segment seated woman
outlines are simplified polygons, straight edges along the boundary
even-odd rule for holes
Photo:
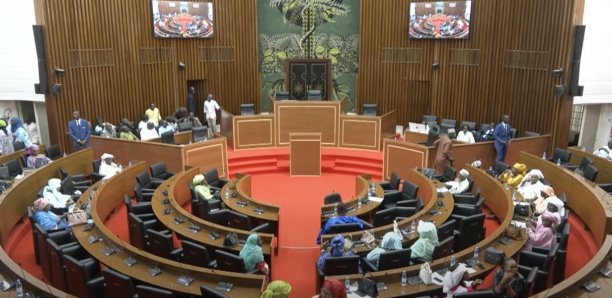
[[[67,213],[65,213],[61,216],[57,216],[57,215],[50,211],[51,205],[48,200],[42,198],[38,198],[33,204],[32,210],[35,212],[35,218],[37,223],[41,225],[41,227],[47,231],[61,229],[70,229],[70,228],[66,220]]]
[[[398,250],[402,249],[402,242],[401,244],[402,237],[395,232],[391,231],[386,233],[382,239],[380,247],[374,249],[369,253],[367,255],[367,260],[372,263],[378,268],[378,263],[380,255],[388,250]]]
[[[43,154],[39,153],[39,146],[35,144],[33,144],[29,149],[30,151],[30,155],[27,159],[27,163],[26,167],[31,168],[38,168],[43,166],[51,162],[51,161],[52,160]]]
[[[331,226],[337,224],[357,223],[360,229],[363,229],[363,224],[360,219],[355,216],[346,216],[347,211],[347,207],[343,202],[339,202],[336,206],[338,216],[329,219],[321,230],[317,237],[316,243],[320,245],[321,235],[329,233]]]
[[[329,279],[324,281],[323,286],[322,284],[320,295],[316,295],[311,298],[319,297],[320,298],[346,298],[347,294],[345,284],[335,279]]]
[[[290,284],[285,281],[280,280],[276,280],[268,284],[266,290],[262,292],[260,298],[287,298],[289,294],[290,294],[292,289],[290,285]]]
[[[99,174],[104,176],[103,180],[104,179],[108,179],[115,175],[116,174],[121,172],[122,170],[122,166],[118,164],[116,159],[113,155],[106,153],[104,153],[101,157],[102,162],[101,162],[99,170]]]
[[[239,255],[243,260],[245,265],[245,269],[248,271],[254,270],[256,267],[261,269],[265,268],[266,269],[261,271],[267,275],[266,271],[268,266],[265,262],[261,247],[262,241],[258,234],[251,234],[247,239],[245,245],[241,251],[240,251]]]
[[[469,173],[466,169],[462,169],[457,177],[454,181],[446,182],[445,185],[449,190],[450,194],[460,194],[464,192],[468,189],[469,185],[469,180],[468,182],[467,177],[469,177]]]
[[[472,162],[471,165],[476,168],[480,169],[482,165],[482,164],[481,160],[476,160]]]
[[[463,125],[462,128],[462,129],[457,135],[456,141],[457,140],[458,141],[470,143],[475,143],[475,140],[472,133],[469,131],[469,127],[467,125]]]
[[[565,214],[565,209],[564,204],[559,198],[555,197],[550,197],[546,200],[547,202],[547,207],[546,212],[550,213],[556,217],[558,222],[560,223],[562,218]],[[541,217],[540,216],[537,223],[541,223]]]
[[[428,222],[419,221],[417,231],[419,234],[419,238],[411,247],[411,258],[416,259],[423,259],[429,262],[432,260],[433,251],[436,245],[439,243],[437,233],[437,229],[434,223]]]
[[[507,184],[511,188],[516,189],[519,185],[523,178],[526,173],[526,165],[518,163],[515,163],[511,168],[505,171],[500,175],[499,174],[498,180],[502,182]]]
[[[511,298],[517,297],[526,285],[526,281],[524,277],[518,272],[518,268],[517,264],[515,260],[511,258],[506,258],[503,263],[502,268],[495,271],[494,276],[493,291],[498,297]]]
[[[46,201],[51,205],[51,210],[56,213],[61,213],[68,212],[69,207],[74,204],[74,202],[70,195],[65,195],[60,192],[61,184],[61,179],[53,178],[48,181],[48,185],[44,187],[43,192],[43,196]]]
[[[555,235],[556,227],[559,223],[556,216],[549,212],[545,212],[541,214],[541,224],[530,220],[527,223],[528,239],[523,248],[523,250],[527,251],[531,251],[534,246],[539,246],[547,248],[551,248],[556,242],[556,237]]]
[[[194,190],[198,193],[200,193],[206,199],[212,199],[213,197],[213,193],[211,192],[211,188],[209,184],[207,182],[204,176],[205,175],[200,174],[195,176],[194,175],[193,182]]]
[[[540,180],[544,178],[542,172],[534,169],[525,175],[520,184],[517,191],[523,196],[524,200],[530,203],[534,201],[539,197],[541,188],[544,186]]]
[[[554,192],[554,189],[550,186],[545,185],[541,188],[540,193],[540,195],[533,203],[535,207],[535,212],[537,213],[541,213],[547,210],[548,208],[548,202],[554,198],[557,198]]]
[[[472,282],[468,282],[469,276],[466,265],[462,263],[459,263],[453,268],[445,274],[443,282],[443,293],[447,293],[446,298],[452,298],[455,294],[462,293],[473,292],[477,290],[478,285],[482,284],[483,281],[481,279],[477,279]]]
[[[317,267],[322,270],[324,269],[325,261],[328,257],[333,257],[350,256],[355,254],[351,251],[345,252],[344,248],[345,240],[343,236],[339,235],[333,237],[330,244],[326,242],[323,244],[323,248],[322,253],[317,262]]]

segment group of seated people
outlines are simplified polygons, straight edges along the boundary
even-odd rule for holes
[[[201,127],[203,123],[192,113],[188,113],[186,107],[179,107],[173,115],[161,118],[159,110],[152,102],[149,107],[141,117],[141,121],[137,125],[125,118],[122,119],[120,124],[116,126],[111,123],[103,121],[100,117],[96,119],[96,125],[94,129],[95,134],[103,137],[112,138],[118,138],[137,141],[142,140],[144,141],[159,138],[163,133],[170,132],[176,133],[179,132],[179,123],[187,122],[191,122],[194,127]]]

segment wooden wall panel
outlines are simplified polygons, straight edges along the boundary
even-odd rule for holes
[[[472,1],[472,17],[471,36],[469,40],[417,40],[408,38],[409,2],[425,2],[421,0],[361,0],[359,72],[357,80],[357,106],[367,103],[377,102],[382,113],[398,109],[398,124],[406,125],[410,122],[420,122],[423,114],[430,113],[442,118],[470,121],[480,123],[499,122],[503,113],[511,114],[511,123],[518,128],[518,135],[527,130],[553,134],[553,145],[566,147],[573,98],[568,96],[558,98],[553,95],[553,87],[557,84],[565,84],[567,91],[570,74],[570,62],[573,51],[574,25],[581,24],[584,0],[511,0]],[[552,69],[562,68],[567,71],[559,78],[552,77]],[[437,70],[431,69],[434,62],[440,63]]]
[[[62,83],[64,93],[60,96],[46,95],[46,102],[52,143],[59,143],[66,148],[73,148],[66,135],[68,121],[72,118],[72,110],[79,109],[83,117],[92,122],[97,117],[116,123],[123,117],[138,121],[150,102],[154,101],[164,115],[172,114],[180,106],[186,106],[187,80],[204,80],[205,93],[212,93],[225,109],[237,114],[241,103],[257,103],[259,80],[257,68],[257,13],[255,0],[210,0],[214,7],[215,34],[213,39],[153,39],[151,0],[130,1],[118,0],[35,0],[37,23],[44,25],[47,54],[47,64],[50,83]],[[66,70],[65,77],[53,77],[52,70],[55,65]],[[183,72],[177,67],[180,60],[187,66]],[[195,97],[201,102],[207,95],[203,92]]]

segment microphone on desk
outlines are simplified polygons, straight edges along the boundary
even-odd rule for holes
[[[194,233],[199,233],[197,232],[201,231],[201,227],[198,225],[197,225],[194,223],[195,221],[193,217],[193,214],[189,213],[188,214],[189,222],[190,224],[188,228],[188,230]]]
[[[155,265],[148,269],[148,273],[153,277],[159,275],[163,273],[163,270],[160,268],[158,263],[149,257],[149,256],[143,249],[137,248],[144,256],[148,260],[157,263],[157,265]]]
[[[109,240],[107,239],[101,231],[99,231],[100,233],[100,237],[106,242],[107,246],[102,249],[101,252],[103,255],[108,256],[112,255],[117,252],[116,251],[116,250]]]
[[[186,273],[187,271],[182,267],[182,263],[180,262],[178,262],[179,266],[183,272],[183,274],[175,281],[179,284],[185,286],[189,286],[192,282],[193,284],[194,279],[189,277]]]
[[[95,230],[97,230],[97,226],[94,224],[93,228],[90,230],[92,234],[93,235],[89,237],[87,241],[88,241],[88,243],[92,244],[96,242],[98,242],[104,240],[97,235],[96,236]]]
[[[129,254],[126,253],[125,251],[121,250],[124,253],[129,256],[127,257],[129,258],[124,259],[123,262],[127,267],[130,267],[138,263],[138,261]],[[119,236],[120,235],[116,235],[122,244],[124,248],[128,246],[127,245]]]

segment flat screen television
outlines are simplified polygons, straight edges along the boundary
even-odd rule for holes
[[[213,12],[213,2],[164,1],[152,0],[153,31],[155,38],[212,38],[214,35]]]
[[[471,7],[472,1],[438,1],[434,2],[412,2],[410,6],[409,37],[416,39],[468,39],[470,34],[470,27]]]

